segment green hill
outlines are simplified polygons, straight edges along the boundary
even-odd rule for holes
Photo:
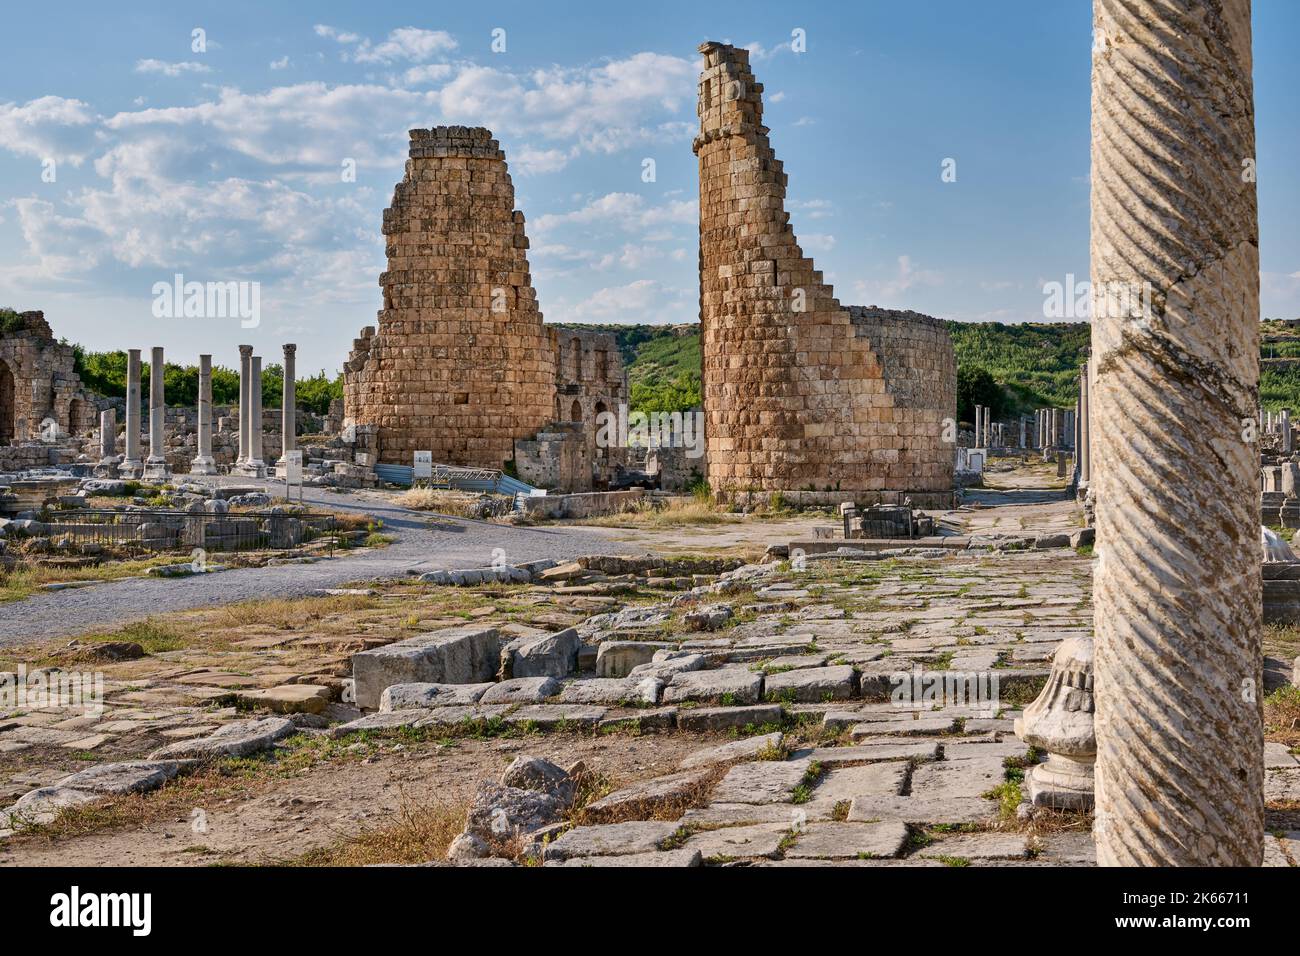
[[[996,416],[1015,416],[1043,406],[1073,407],[1076,400],[1078,371],[1089,349],[1091,326],[1087,323],[1029,323],[1015,324],[948,322],[958,363],[959,419],[972,421],[974,403],[988,405]],[[700,345],[698,324],[661,326],[611,324],[597,327],[616,335],[628,371],[633,407],[643,410],[683,410],[698,405],[700,392]],[[1265,320],[1261,325],[1261,396],[1265,409],[1300,408],[1300,321]]]

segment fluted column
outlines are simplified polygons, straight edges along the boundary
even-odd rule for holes
[[[197,420],[197,453],[191,464],[191,474],[212,475],[217,473],[212,453],[212,400],[211,377],[211,354],[200,354],[199,359],[199,371]]]
[[[139,478],[143,468],[141,458],[140,427],[141,391],[141,351],[137,349],[129,349],[128,356],[125,419],[125,456],[119,468],[119,475],[124,478]]]
[[[145,463],[144,477],[153,480],[166,481],[170,476],[170,471],[165,454],[165,416],[166,412],[164,378],[164,348],[154,346],[151,351],[151,375],[149,400],[149,456]]]
[[[1094,575],[1097,766],[1095,835],[1100,865],[1260,865],[1263,847],[1261,668],[1261,549],[1259,544],[1258,445],[1247,440],[1258,386],[1259,258],[1255,184],[1243,172],[1255,155],[1249,0],[1094,0],[1091,158],[1091,277],[1094,296],[1092,342],[1093,480],[1099,560]]]

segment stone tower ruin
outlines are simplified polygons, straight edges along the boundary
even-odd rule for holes
[[[382,220],[389,268],[379,277],[384,299],[377,326],[363,329],[345,368],[345,416],[358,425],[377,425],[379,460],[409,464],[415,450],[431,450],[436,462],[497,467],[514,458],[513,440],[534,436],[555,414],[555,351],[543,323],[531,282],[523,214],[514,207],[514,192],[503,153],[487,128],[443,127],[411,130],[407,169]]]
[[[910,492],[918,505],[945,503],[952,486],[955,456],[953,434],[945,434],[945,420],[956,419],[956,371],[952,343],[942,321],[913,312],[841,306],[810,258],[804,256],[783,207],[787,178],[762,122],[762,85],[754,80],[745,50],[709,41],[699,48],[705,59],[699,85],[700,132],[693,143],[700,170],[700,293],[708,478],[714,490],[826,490],[874,493],[856,497],[891,502]]]
[[[405,173],[382,220],[389,268],[379,277],[384,299],[377,326],[363,329],[344,369],[344,421],[374,428],[379,462],[410,465],[415,451],[431,451],[435,462],[498,469],[514,460],[520,477],[551,488],[591,490],[594,472],[614,467],[619,456],[594,446],[598,416],[627,401],[627,379],[614,335],[544,325],[531,281],[523,213],[515,209],[513,188],[502,150],[485,128],[442,127],[410,131],[410,151]]]

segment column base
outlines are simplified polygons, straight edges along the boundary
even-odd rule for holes
[[[265,464],[259,460],[247,460],[238,464],[232,469],[232,473],[243,477],[265,478],[267,474],[267,470]]]
[[[122,456],[110,456],[100,460],[93,470],[94,476],[98,478],[116,478],[119,474],[119,470],[122,460]]]
[[[147,480],[162,481],[168,480],[173,476],[166,458],[151,457],[145,460],[143,472],[143,478]]]
[[[1046,762],[1036,766],[1030,771],[1027,781],[1030,801],[1033,805],[1058,809],[1091,810],[1094,805],[1094,771],[1095,759],[1081,760],[1064,755],[1051,753]]]
[[[216,475],[217,471],[214,459],[210,456],[201,456],[194,458],[191,464],[190,473],[196,475]]]
[[[125,479],[138,479],[142,476],[144,465],[139,459],[124,459],[118,467],[118,476]]]

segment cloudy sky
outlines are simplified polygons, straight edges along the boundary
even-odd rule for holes
[[[135,4],[128,14],[104,4],[14,5],[6,9],[6,68],[0,95],[0,305],[44,310],[58,334],[96,349],[166,346],[171,360],[190,362],[202,350],[233,366],[242,340],[273,357],[282,341],[298,341],[300,370],[338,369],[358,329],[375,321],[383,259],[380,217],[401,174],[409,127],[448,124],[488,125],[503,143],[532,243],[531,263],[544,315],[551,321],[680,322],[697,319],[697,171],[692,153],[699,42],[713,38],[751,47],[774,144],[790,175],[788,206],[799,236],[846,304],[877,304],[965,320],[1041,320],[1044,283],[1087,277],[1090,9],[1087,0],[817,4],[620,3],[461,3],[275,4],[226,0],[218,4]],[[1300,112],[1299,3],[1255,0],[1255,54],[1264,314],[1300,318]],[[155,318],[152,288],[178,272],[191,282],[260,282],[262,324],[244,330],[237,319]],[[804,53],[790,47],[796,28],[807,36]],[[955,159],[955,182],[940,174]]]

